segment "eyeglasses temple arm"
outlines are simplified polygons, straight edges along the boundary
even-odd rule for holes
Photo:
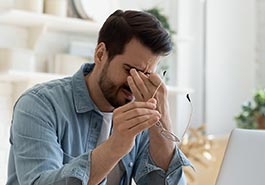
[[[193,112],[193,106],[191,100],[189,96],[189,94],[187,94],[186,97],[188,100],[190,104],[190,109],[191,107],[189,118],[188,123],[185,129],[181,138],[182,138],[183,140],[184,136],[189,128],[191,123],[191,120]]]
[[[166,74],[167,71],[164,71],[163,74],[161,82],[159,84],[153,94],[151,98],[154,98],[158,90],[162,84],[163,79]]]

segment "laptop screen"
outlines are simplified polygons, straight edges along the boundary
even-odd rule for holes
[[[265,130],[256,130],[238,129],[234,129],[231,133],[222,164],[219,173],[217,180],[216,185],[265,185]]]

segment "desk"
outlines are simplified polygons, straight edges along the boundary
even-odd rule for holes
[[[190,148],[189,154],[187,155],[184,148],[182,149],[192,163],[196,170],[196,171],[189,167],[184,167],[184,171],[186,175],[188,183],[188,185],[214,185],[221,165],[225,150],[228,140],[228,136],[221,136],[215,137],[211,136],[209,140],[210,147],[209,150],[208,150],[204,150],[208,148],[206,144],[204,148],[203,150],[207,151],[209,152],[204,152],[200,149],[195,147],[197,146],[195,145]]]

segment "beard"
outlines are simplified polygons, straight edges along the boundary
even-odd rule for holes
[[[117,108],[128,103],[132,101],[132,99],[130,99],[124,98],[124,100],[118,99],[118,93],[122,91],[123,88],[129,92],[131,92],[131,91],[129,86],[125,84],[121,86],[119,86],[115,85],[113,81],[110,80],[107,76],[108,71],[108,67],[109,63],[107,62],[104,66],[104,67],[99,80],[99,86],[106,100],[115,108]]]

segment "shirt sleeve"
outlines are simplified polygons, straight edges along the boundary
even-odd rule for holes
[[[50,115],[55,113],[50,105],[42,99],[32,93],[31,95],[24,95],[16,104],[13,115],[10,140],[11,144],[11,150],[13,157],[15,167],[15,171],[19,184],[24,184],[31,185],[35,184],[42,185],[50,185],[81,184],[86,185],[88,181],[90,167],[91,163],[90,158],[91,150],[73,159],[68,164],[63,164],[63,159],[64,153],[60,146],[56,133],[56,127],[54,121],[55,117]]]
[[[167,171],[165,171],[161,168],[155,165],[153,161],[149,152],[149,143],[147,143],[138,159],[137,158],[135,173],[135,180],[138,185],[147,184],[158,184],[179,185],[185,185],[186,181],[183,169],[182,167],[185,166],[191,166],[190,162],[181,151],[180,149],[176,147],[174,153],[173,157],[170,163],[169,167]]]

